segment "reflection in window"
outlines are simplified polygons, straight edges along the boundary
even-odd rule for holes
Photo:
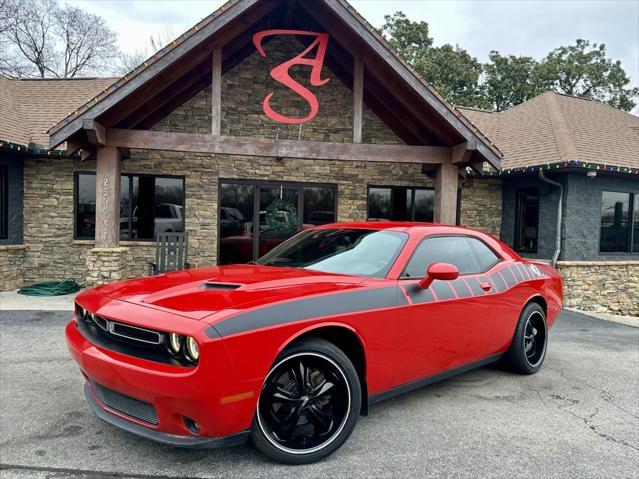
[[[8,236],[8,167],[0,167],[0,239],[6,239]]]
[[[332,186],[284,183],[246,182],[222,181],[220,185],[220,208],[219,212],[220,230],[220,264],[244,263],[255,260],[265,254],[301,229],[336,221],[336,188]],[[259,226],[256,231],[254,224]]]
[[[397,221],[409,221],[432,222],[434,218],[434,193],[433,189],[404,187],[369,187],[368,194],[368,219],[372,221],[380,221],[384,220]]]
[[[634,194],[633,217],[633,240],[632,253],[639,253],[639,194]]]
[[[184,178],[178,177],[165,177],[150,175],[141,175],[123,174],[121,178],[120,205],[120,240],[154,240],[159,233],[184,232]],[[94,173],[81,173],[76,176],[76,201],[75,205],[76,215],[76,239],[91,239],[95,238],[96,186],[96,179]]]
[[[630,238],[630,216],[631,194],[627,193],[612,192],[602,191],[602,198],[601,217],[600,252],[629,252]]]
[[[519,252],[528,253],[536,253],[538,248],[538,232],[539,210],[539,192],[537,188],[526,188],[517,190],[516,194],[515,225],[515,250]]]

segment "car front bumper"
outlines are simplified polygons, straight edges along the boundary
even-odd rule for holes
[[[260,386],[255,382],[238,381],[229,363],[224,348],[218,345],[202,347],[202,356],[206,355],[207,360],[201,360],[197,367],[188,368],[154,362],[125,355],[93,345],[79,330],[75,321],[70,321],[65,330],[68,349],[86,379],[85,394],[90,407],[99,417],[109,423],[133,433],[162,443],[185,447],[217,447],[242,443],[246,438],[252,422]],[[187,422],[192,420],[197,426],[196,432]]]
[[[209,449],[242,445],[246,442],[250,431],[244,431],[227,436],[221,437],[205,437],[173,435],[149,428],[130,421],[111,413],[102,405],[97,400],[88,382],[84,385],[84,391],[87,402],[94,413],[102,420],[112,425],[131,433],[153,441],[177,447]]]

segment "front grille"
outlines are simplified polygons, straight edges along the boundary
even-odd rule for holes
[[[184,367],[193,367],[196,365],[180,355],[171,355],[166,346],[167,332],[159,331],[140,327],[96,315],[76,304],[76,321],[78,329],[82,335],[94,344],[103,348],[123,354],[153,361]]]
[[[158,425],[157,413],[153,405],[149,403],[130,397],[100,385],[94,382],[91,382],[92,389],[99,400],[106,406],[125,415],[151,425]]]

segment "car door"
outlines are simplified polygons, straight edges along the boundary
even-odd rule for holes
[[[402,276],[398,281],[410,304],[399,309],[397,319],[397,358],[396,377],[398,385],[436,374],[475,362],[491,354],[491,342],[497,309],[498,296],[487,274],[502,260],[497,254],[478,238],[462,235],[428,236],[419,243],[407,263]],[[418,284],[428,267],[435,262],[451,263],[460,270],[460,277],[451,281],[434,281],[428,289],[422,289]]]

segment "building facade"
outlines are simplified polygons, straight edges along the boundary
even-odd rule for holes
[[[26,127],[0,121],[0,164],[3,210],[0,244],[0,290],[14,289],[35,282],[72,277],[86,285],[144,275],[156,252],[155,238],[158,232],[187,231],[191,267],[251,261],[305,226],[335,221],[400,220],[452,222],[490,232],[530,258],[551,259],[555,251],[559,189],[539,179],[538,172],[508,171],[511,149],[492,125],[500,122],[487,113],[452,109],[427,88],[414,83],[401,59],[382,57],[386,47],[374,33],[358,31],[364,23],[342,2],[317,12],[330,38],[320,78],[326,83],[311,90],[320,106],[315,117],[304,123],[282,123],[265,115],[264,98],[273,91],[271,108],[291,118],[304,118],[310,106],[302,96],[272,79],[272,69],[301,53],[308,46],[299,35],[273,35],[262,54],[251,43],[251,35],[273,25],[308,31],[307,11],[288,12],[285,2],[261,2],[263,11],[241,1],[203,21],[176,46],[149,60],[150,67],[123,79],[74,80],[85,97],[69,97],[67,81],[22,81],[1,79],[0,105],[5,109],[16,98],[37,97],[34,88],[55,99],[52,123],[75,109],[73,114],[51,130],[52,144],[44,146],[46,130],[28,119],[38,115],[28,111],[20,117],[36,132],[25,136]],[[570,306],[638,315],[639,250],[634,247],[639,226],[638,171],[599,173],[595,178],[569,165],[546,175],[563,185],[560,267],[566,279],[566,300]],[[499,153],[484,134],[506,152],[502,173],[485,175],[481,164],[499,168]],[[624,211],[628,210],[628,252],[617,252],[623,242]],[[216,46],[221,34],[224,40],[216,84]],[[290,70],[299,84],[308,84],[308,73]],[[234,30],[240,17],[249,28],[248,33]],[[209,58],[192,56],[206,44]],[[358,54],[365,72],[358,87]],[[605,196],[606,191],[628,194],[628,199]],[[398,87],[383,89],[380,78]],[[612,204],[613,216],[599,214]],[[423,114],[412,109],[423,102]],[[358,53],[349,55],[354,44]]]

